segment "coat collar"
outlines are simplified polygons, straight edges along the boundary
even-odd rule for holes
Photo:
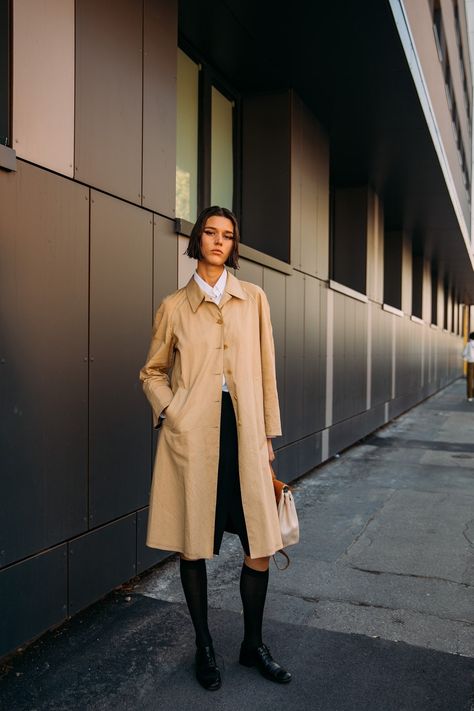
[[[221,308],[233,296],[244,300],[247,298],[247,294],[243,289],[239,280],[228,270],[225,291],[220,303]],[[203,300],[207,298],[192,275],[185,288],[187,296],[193,312],[195,312]]]

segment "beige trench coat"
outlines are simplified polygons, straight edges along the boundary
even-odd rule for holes
[[[144,390],[153,410],[154,427],[161,427],[151,489],[147,539],[147,546],[183,553],[188,558],[212,558],[219,455],[220,421],[223,372],[231,395],[237,422],[239,465],[242,501],[252,559],[267,556],[282,548],[282,543],[268,458],[267,437],[281,435],[280,416],[276,384],[274,346],[268,301],[262,289],[254,284],[240,281],[228,271],[226,287],[219,306],[203,293],[192,276],[187,285],[165,298],[156,314],[151,344],[146,363],[140,372]],[[166,408],[166,418],[162,421],[159,414]]]

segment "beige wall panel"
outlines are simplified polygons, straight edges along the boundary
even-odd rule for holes
[[[142,204],[168,217],[175,217],[176,172],[176,84],[177,62],[177,3],[172,0],[145,0],[144,9],[144,83],[143,106],[143,193]]]
[[[79,180],[135,203],[141,203],[142,107],[142,3],[135,0],[117,0],[111,5],[93,0],[76,0],[76,110],[75,177]]]
[[[402,273],[401,296],[401,307],[405,314],[411,315],[412,311],[412,247],[411,238],[405,234],[403,237],[402,248]]]
[[[185,286],[195,271],[197,266],[197,260],[192,259],[185,254],[189,241],[187,237],[180,235],[178,238],[178,288]]]
[[[379,303],[383,303],[383,282],[384,260],[384,226],[383,203],[377,194],[369,189],[368,194],[367,237],[367,295],[370,299]]]
[[[450,112],[447,101],[443,73],[443,66],[439,60],[434,36],[430,5],[429,0],[404,0],[403,4],[407,13],[409,24],[412,32],[438,126],[456,189],[467,225],[470,225],[470,212],[455,140]],[[441,0],[443,23],[447,39],[451,70],[454,80],[454,75],[459,72],[458,61],[459,63],[455,36],[453,36],[454,28],[452,16],[451,0]],[[466,139],[467,131],[467,119],[462,89],[460,95],[455,85],[455,96],[465,141],[466,149],[470,149],[470,141]]]
[[[157,309],[163,298],[174,291],[178,288],[178,238],[176,234],[174,221],[162,217],[157,215],[153,215],[154,233],[154,247],[153,256],[154,262],[153,285],[153,313]]]
[[[291,173],[290,192],[290,201],[291,205],[290,214],[290,254],[291,264],[299,270],[301,267],[301,226],[302,200],[300,166],[302,162],[303,145],[302,124],[300,117],[300,100],[294,92],[292,96],[291,113],[291,135],[290,140],[291,160],[290,175]]]
[[[238,279],[256,284],[261,287],[263,287],[263,274],[264,268],[260,265],[250,261],[240,258],[239,261],[239,269],[235,273]]]
[[[306,273],[319,276],[328,279],[329,229],[329,146],[327,137],[319,123],[297,95],[293,92],[292,96],[291,185],[291,254],[292,264]]]
[[[13,144],[18,156],[67,176],[73,176],[74,128],[74,0],[15,0],[13,4]]]
[[[422,317],[424,321],[429,325],[431,321],[431,276],[430,263],[428,259],[424,259],[423,278],[422,303]]]

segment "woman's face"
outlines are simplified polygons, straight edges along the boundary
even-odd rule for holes
[[[213,266],[223,266],[233,250],[234,244],[234,230],[232,221],[229,218],[221,216],[211,216],[206,221],[201,238],[201,252],[202,258],[200,261]]]

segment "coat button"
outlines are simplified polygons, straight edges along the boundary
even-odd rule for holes
[[[226,344],[224,344],[223,348],[226,349],[228,348],[228,345]]]
[[[223,322],[222,318],[218,318],[220,319],[217,319],[216,323],[221,325]]]

